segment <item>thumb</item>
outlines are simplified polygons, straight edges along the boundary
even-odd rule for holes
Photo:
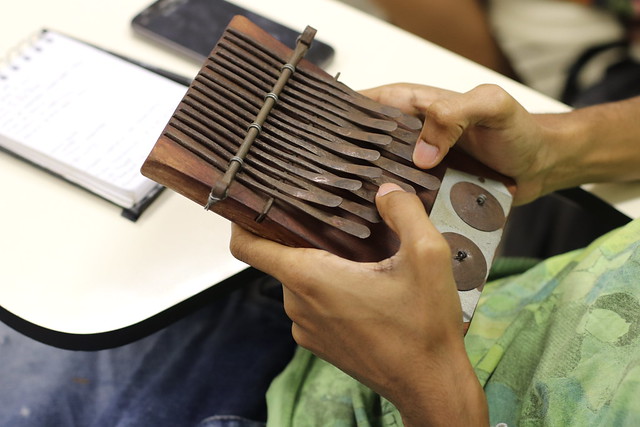
[[[446,243],[429,219],[423,204],[417,195],[406,192],[396,184],[388,183],[381,185],[376,196],[376,204],[379,212],[385,222],[399,237],[401,243],[400,252],[407,251],[412,252],[427,249],[422,243],[444,243],[446,249]]]

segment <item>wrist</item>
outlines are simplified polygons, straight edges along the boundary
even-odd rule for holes
[[[640,97],[631,100],[588,107],[561,114],[543,114],[536,117],[543,130],[544,149],[539,155],[543,160],[546,173],[543,185],[543,193],[590,183],[640,179],[640,170],[637,166],[640,159],[640,152],[637,139],[640,134],[640,123],[637,119],[637,112],[640,107]]]
[[[412,377],[412,383],[404,388],[400,398],[393,402],[402,415],[403,422],[406,427],[431,425],[468,426],[485,426],[489,423],[487,402],[484,392],[475,374],[462,345],[462,351],[444,354],[436,360],[432,357],[429,362],[429,368],[417,369]]]

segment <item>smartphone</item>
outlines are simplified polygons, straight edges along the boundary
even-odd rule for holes
[[[146,8],[134,17],[131,24],[135,32],[153,40],[199,62],[203,61],[209,54],[234,15],[243,15],[262,28],[290,48],[294,48],[299,33],[283,25],[223,0],[159,0]],[[328,64],[334,54],[334,49],[329,45],[319,40],[314,40],[305,58],[322,67]]]

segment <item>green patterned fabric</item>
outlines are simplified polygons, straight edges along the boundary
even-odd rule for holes
[[[511,426],[547,425],[554,426],[640,426],[640,219],[601,238],[585,249],[549,259],[522,274],[490,283],[486,287],[466,338],[467,351],[488,398],[492,425],[503,422]],[[270,426],[402,426],[401,417],[392,405],[340,371],[303,350],[299,350],[290,365],[273,383],[267,395]]]
[[[509,425],[607,426],[640,425],[640,253],[639,249],[640,221],[636,221],[601,238],[586,249],[550,259],[520,276],[500,281],[486,288],[466,339],[468,353],[489,400],[492,422],[505,422]]]

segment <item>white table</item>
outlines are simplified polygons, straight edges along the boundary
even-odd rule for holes
[[[228,250],[229,223],[171,191],[166,191],[135,224],[123,218],[117,208],[5,154],[0,154],[0,189],[2,207],[0,217],[0,306],[27,323],[53,331],[75,334],[108,333],[137,324],[243,270],[246,266],[232,258]],[[341,3],[330,0],[268,0],[260,1],[236,0],[235,2],[299,30],[310,24],[318,30],[318,37],[336,48],[335,60],[326,68],[329,73],[341,72],[341,80],[356,89],[400,81],[425,83],[461,91],[469,90],[477,84],[490,82],[502,85],[532,112],[565,111],[565,106],[510,80]],[[151,0],[22,0],[5,7],[0,18],[0,52],[7,52],[28,36],[43,27],[54,29],[114,51],[186,76],[195,76],[200,64],[182,58],[135,35],[130,28],[130,19]]]

